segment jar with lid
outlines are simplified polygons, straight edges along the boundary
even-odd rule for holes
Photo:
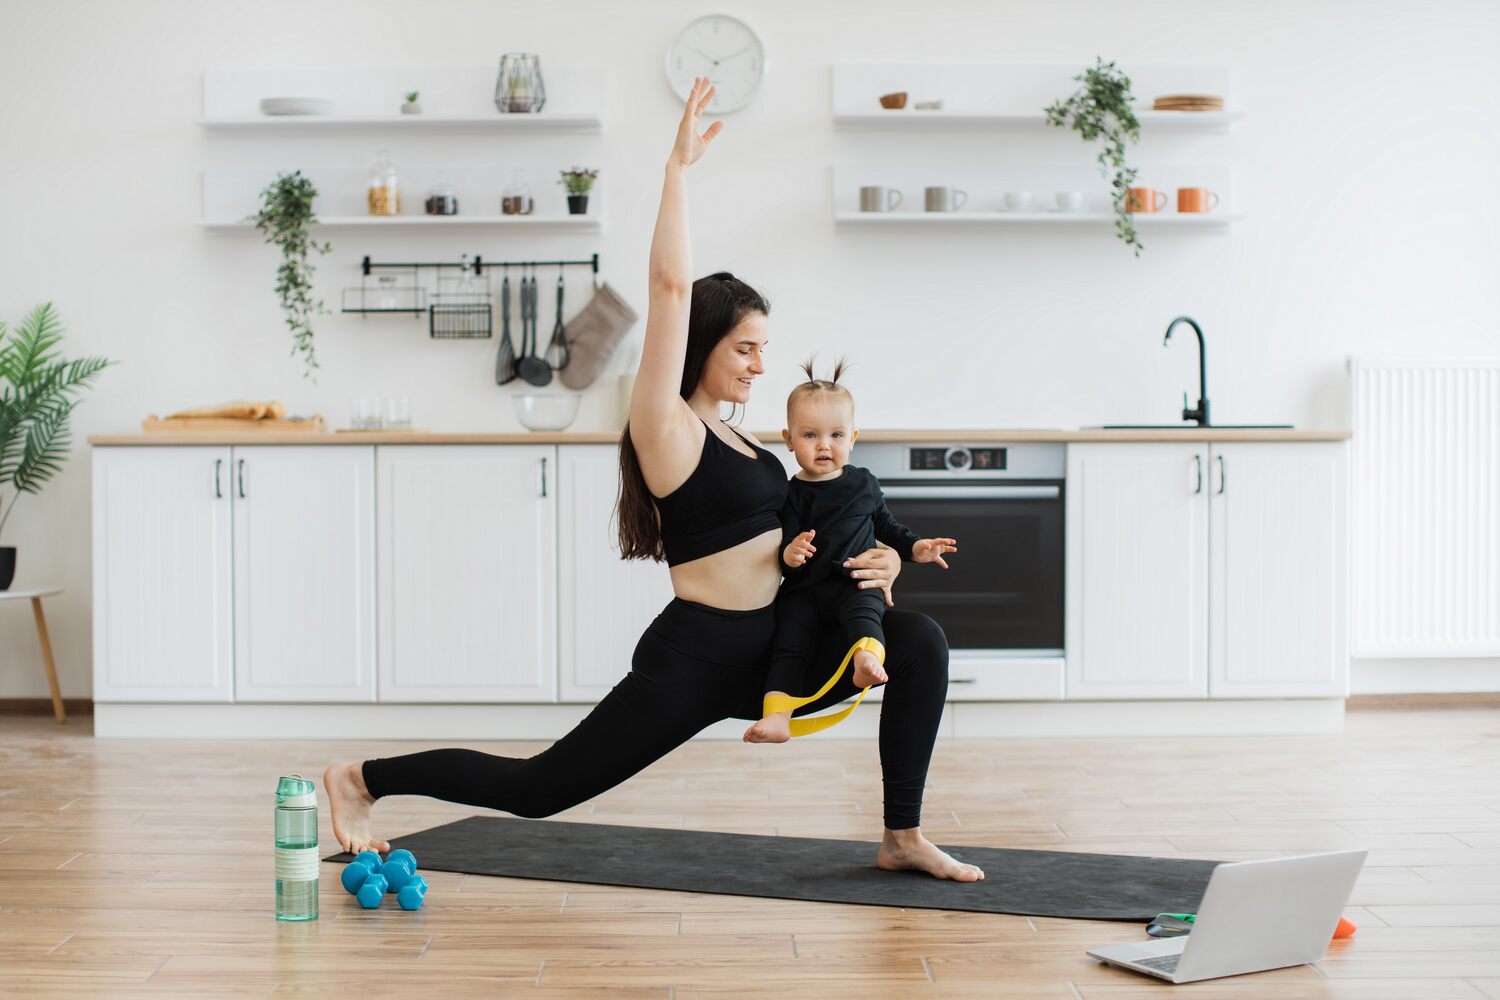
[[[377,159],[371,166],[369,178],[368,197],[369,214],[373,216],[400,216],[399,175],[396,167],[390,159],[388,150],[377,150]]]
[[[458,203],[455,187],[445,174],[439,174],[436,182],[428,189],[425,200],[425,211],[426,215],[449,216],[458,215]]]
[[[502,215],[531,215],[533,207],[533,199],[529,188],[526,184],[522,172],[516,171],[502,193]]]

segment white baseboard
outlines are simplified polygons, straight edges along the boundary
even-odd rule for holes
[[[496,741],[553,741],[566,733],[592,709],[592,705],[214,704],[95,703],[94,733],[101,738],[408,740]],[[1278,735],[1341,732],[1345,706],[1341,699],[1279,700],[1054,702],[949,702],[943,718],[939,739],[973,739],[1082,737],[1135,737],[1160,735]],[[876,739],[881,707],[866,702],[841,724],[817,734],[816,739]],[[725,720],[710,726],[695,738],[705,740],[740,740],[748,720]]]
[[[1472,658],[1355,659],[1350,662],[1350,694],[1460,693],[1500,692],[1500,658],[1480,657]]]

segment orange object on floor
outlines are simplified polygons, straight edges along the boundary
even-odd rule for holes
[[[1333,935],[1334,940],[1351,937],[1355,934],[1357,927],[1354,923],[1345,917],[1341,917]]]

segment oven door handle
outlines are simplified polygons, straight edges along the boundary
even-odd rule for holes
[[[944,486],[909,486],[885,487],[882,491],[886,499],[906,500],[949,499],[1011,500],[1028,499],[1057,499],[1061,494],[1058,486],[1008,486],[1004,485]]]

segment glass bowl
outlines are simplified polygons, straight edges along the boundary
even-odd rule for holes
[[[578,413],[581,395],[574,393],[529,393],[513,396],[517,418],[527,429],[535,431],[560,431],[571,425]]]

